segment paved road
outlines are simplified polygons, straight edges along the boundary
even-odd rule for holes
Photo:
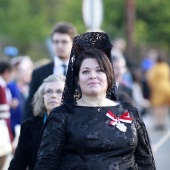
[[[170,170],[170,123],[169,119],[170,120],[169,116],[167,117],[166,128],[165,130],[161,131],[156,131],[153,126],[153,119],[151,115],[146,115],[148,116],[144,117],[144,121],[146,125],[150,139],[154,156],[156,165],[156,169],[159,170]]]

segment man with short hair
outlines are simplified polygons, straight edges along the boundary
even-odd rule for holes
[[[65,75],[67,70],[68,64],[72,46],[73,40],[73,38],[77,35],[77,31],[75,27],[70,23],[64,22],[60,22],[56,24],[56,25],[53,29],[51,34],[52,48],[54,52],[55,55],[53,61],[49,63],[34,70],[32,74],[32,79],[30,83],[30,89],[28,98],[26,102],[25,107],[24,120],[33,116],[32,105],[31,105],[34,94],[45,78],[52,74],[59,75],[63,74]]]

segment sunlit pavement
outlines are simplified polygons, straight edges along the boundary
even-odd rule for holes
[[[164,130],[160,131],[154,129],[153,123],[153,119],[151,114],[147,114],[143,119],[145,123],[150,139],[155,160],[156,165],[156,169],[159,170],[170,170],[170,119],[168,114],[166,125],[166,127]]]

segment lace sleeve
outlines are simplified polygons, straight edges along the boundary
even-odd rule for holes
[[[149,139],[147,131],[144,123],[141,117],[137,111],[136,129],[137,131],[138,142],[137,147],[134,154],[135,156],[135,161],[138,166],[139,170],[156,170],[155,163],[153,156]]]
[[[51,113],[49,117],[43,129],[44,129],[42,135],[41,144],[38,153],[37,158],[37,162],[35,166],[35,170],[45,170],[47,169],[54,170],[58,169],[59,165],[59,164],[61,161],[62,153],[65,143],[65,127],[64,114],[60,113]]]

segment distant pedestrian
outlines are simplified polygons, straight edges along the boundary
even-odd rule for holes
[[[151,91],[151,96],[150,98],[152,106],[155,119],[154,121],[155,127],[158,130],[162,130],[165,128],[166,118],[168,108],[170,105],[170,68],[168,63],[164,60],[162,56],[159,56],[154,66],[148,71],[147,76],[148,83]]]
[[[11,98],[11,94],[8,88],[7,87],[7,83],[10,81],[12,73],[12,66],[9,62],[9,61],[2,60],[1,62],[0,60],[0,169],[2,169],[4,165],[5,161],[7,157],[12,151],[12,143],[13,137],[10,124],[10,111],[9,113]]]

